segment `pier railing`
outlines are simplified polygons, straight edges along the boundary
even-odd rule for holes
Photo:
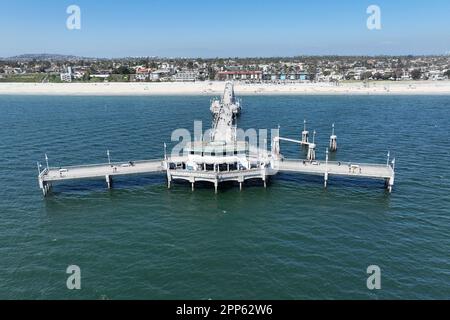
[[[241,174],[249,174],[254,173],[261,174],[261,172],[265,170],[260,168],[259,168],[256,168],[252,169],[239,170],[223,171],[206,171],[198,170],[176,169],[169,169],[168,171],[173,174],[185,176],[189,176],[194,175],[197,177],[230,177],[235,176]]]
[[[320,165],[324,165],[327,163],[330,165],[346,166],[351,165],[357,165],[369,167],[388,167],[392,168],[392,164],[387,164],[389,165],[384,164],[366,163],[362,162],[342,161],[330,161],[326,162],[325,160],[316,160],[296,159],[284,159],[281,161],[280,159],[280,162],[303,163],[303,161],[307,164],[313,163],[317,163]]]
[[[106,163],[101,163],[91,164],[81,165],[59,166],[46,168],[40,173],[47,173],[51,170],[67,169],[82,168],[91,168],[109,166],[120,166],[124,164],[128,164],[131,162],[129,161],[114,161],[116,162]],[[164,161],[163,159],[151,159],[149,160],[144,160],[130,161],[134,164],[137,164],[161,162],[162,165]]]

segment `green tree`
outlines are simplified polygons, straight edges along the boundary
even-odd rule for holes
[[[389,80],[393,75],[392,73],[388,72],[386,73],[382,76],[383,81],[384,80]]]
[[[373,76],[372,72],[368,71],[366,73],[365,71],[362,75],[361,73],[361,80],[366,80],[372,77]]]
[[[89,70],[87,70],[84,74],[82,78],[83,81],[89,81],[90,79],[90,74],[91,74]]]
[[[210,80],[214,80],[216,76],[216,70],[214,68],[210,67],[208,67],[208,71],[209,77]]]
[[[121,66],[117,68],[113,71],[114,74],[118,74],[127,75],[134,73],[134,70],[131,69],[126,66]]]
[[[416,69],[415,68],[412,72],[411,70],[411,77],[413,80],[417,80],[421,78],[422,72],[420,70]]]
[[[382,75],[380,72],[376,72],[373,76],[374,79],[378,80],[382,79],[383,76]]]

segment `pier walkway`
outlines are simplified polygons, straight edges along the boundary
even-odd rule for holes
[[[348,162],[330,162],[326,163],[325,161],[293,160],[285,160],[283,161],[276,161],[275,169],[281,172],[292,172],[308,174],[324,175],[327,171],[329,175],[335,175],[356,177],[382,179],[389,179],[395,174],[391,166],[376,164],[350,163]]]
[[[327,187],[328,176],[344,176],[356,179],[362,179],[366,178],[384,180],[387,188],[391,193],[395,174],[393,166],[385,164],[372,164],[311,160],[294,159],[274,160],[271,167],[224,171],[207,171],[183,169],[179,167],[171,169],[171,163],[181,163],[186,159],[180,157],[166,161],[161,159],[151,160],[135,161],[123,163],[100,164],[62,167],[58,168],[45,168],[39,175],[39,185],[45,196],[49,192],[53,183],[62,181],[101,178],[106,180],[108,188],[112,188],[112,176],[159,173],[167,175],[167,180],[169,189],[172,180],[184,180],[190,182],[193,190],[195,182],[204,181],[213,183],[216,191],[219,183],[226,181],[234,181],[239,183],[241,189],[244,182],[250,179],[261,179],[266,187],[267,178],[281,172],[312,175],[320,175],[324,177],[324,186]]]
[[[321,162],[317,160],[313,161],[307,160],[286,160],[277,160],[274,164],[274,169],[280,172],[289,172],[294,173],[324,176],[324,185],[327,186],[327,182],[330,175],[351,177],[352,178],[360,178],[383,179],[388,190],[391,193],[395,174],[393,165],[387,164],[377,164],[357,163],[326,161]]]
[[[97,164],[89,165],[72,166],[53,168],[52,167],[46,168],[39,174],[39,185],[45,196],[50,189],[53,182],[72,180],[88,179],[101,178],[105,178],[109,189],[112,185],[112,176],[155,173],[160,173],[164,172],[164,162],[161,160],[142,160],[140,161],[135,161],[116,163]]]

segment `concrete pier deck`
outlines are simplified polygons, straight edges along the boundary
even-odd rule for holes
[[[261,179],[265,186],[267,178],[281,172],[296,174],[319,175],[324,176],[324,186],[326,187],[329,176],[344,176],[357,179],[367,178],[384,180],[388,190],[392,191],[395,173],[392,165],[342,162],[294,159],[273,160],[273,167],[256,168],[243,170],[221,171],[209,171],[191,170],[179,168],[170,169],[170,164],[173,160],[163,160],[157,159],[119,163],[72,166],[44,169],[39,175],[39,185],[45,196],[49,192],[52,183],[61,181],[100,178],[106,179],[107,186],[111,189],[113,176],[140,174],[159,173],[167,175],[169,188],[171,180],[184,180],[190,182],[193,190],[195,182],[204,181],[213,183],[216,191],[219,183],[227,181],[235,181],[239,183],[241,189],[244,182],[250,179]],[[176,158],[176,162],[183,162],[183,157]]]
[[[327,187],[329,176],[344,176],[352,178],[359,178],[382,179],[385,181],[385,185],[388,191],[391,192],[394,184],[394,179],[395,175],[394,164],[377,164],[357,163],[345,162],[327,161],[293,160],[286,159],[274,161],[274,169],[280,172],[285,172],[314,175],[320,175],[324,177],[324,186]]]
[[[163,160],[139,160],[141,161],[122,162],[101,164],[83,165],[78,166],[54,167],[45,168],[39,175],[39,185],[45,196],[48,192],[52,183],[61,181],[87,179],[105,178],[108,186],[111,187],[112,177],[114,176],[140,174],[157,173],[161,173],[165,170]]]
[[[325,175],[326,171],[330,175],[344,176],[366,178],[385,179],[389,179],[394,176],[394,171],[392,167],[384,164],[368,164],[362,163],[334,162],[316,161],[287,159],[282,161],[276,161],[274,168],[281,172],[291,172],[316,175]]]

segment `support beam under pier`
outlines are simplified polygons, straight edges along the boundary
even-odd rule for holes
[[[239,187],[240,191],[242,191],[242,187],[243,187],[244,180],[242,176],[240,176],[238,177]]]
[[[111,189],[112,187],[112,177],[110,175],[106,175],[105,178],[107,185],[108,189]]]
[[[44,182],[46,181],[42,182],[42,186],[41,188],[43,192],[44,197],[47,196],[51,189],[51,184],[48,182]]]
[[[387,180],[387,190],[390,192],[388,193],[392,193],[394,182],[394,176],[393,176],[388,179]]]
[[[169,190],[171,187],[171,176],[168,169],[167,172],[167,185]]]

